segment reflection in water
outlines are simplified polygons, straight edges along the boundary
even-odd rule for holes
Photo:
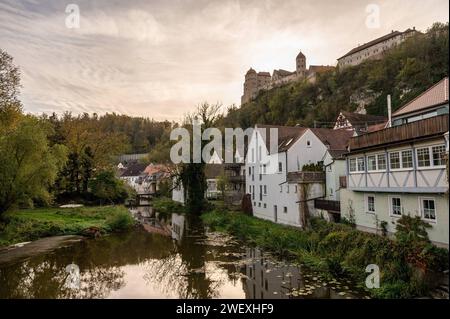
[[[162,222],[150,206],[133,211],[133,215],[143,223],[145,229],[137,229],[127,233],[86,240],[56,250],[50,253],[32,257],[27,260],[10,265],[0,265],[0,298],[290,298],[295,297],[318,298],[345,298],[351,296],[350,288],[337,283],[332,287],[320,278],[297,265],[276,260],[254,248],[246,248],[231,238],[222,234],[207,232],[198,219],[187,218],[183,215],[173,214],[170,221]],[[67,277],[66,266],[73,263],[80,268],[80,288],[71,290],[65,284]],[[168,234],[163,234],[157,229],[169,230]]]

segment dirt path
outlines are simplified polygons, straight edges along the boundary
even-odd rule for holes
[[[12,264],[25,259],[54,250],[61,247],[69,245],[73,243],[85,239],[82,236],[68,235],[65,236],[56,236],[43,238],[32,242],[23,243],[14,245],[4,248],[0,248],[0,266],[4,266],[8,264]]]

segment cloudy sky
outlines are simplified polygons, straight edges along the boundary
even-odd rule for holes
[[[390,0],[386,1],[336,0],[257,0],[253,1],[159,0],[0,0],[0,47],[10,53],[21,70],[23,86],[21,96],[26,111],[38,114],[44,112],[96,112],[100,114],[111,112],[162,119],[177,120],[202,101],[221,102],[225,107],[234,103],[239,104],[244,74],[250,66],[259,71],[271,71],[275,68],[295,70],[295,57],[300,49],[307,57],[307,64],[336,65],[336,59],[354,47],[393,30],[404,30],[413,26],[423,31],[436,21],[448,22],[449,0]],[[367,7],[371,3],[379,6],[379,28],[367,27]],[[66,24],[74,21],[66,9],[69,4],[76,4],[80,12],[80,28],[68,28]]]

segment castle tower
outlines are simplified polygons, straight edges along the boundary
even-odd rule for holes
[[[307,70],[306,67],[306,58],[304,54],[300,51],[296,58],[296,72],[298,77],[305,77],[306,75]]]
[[[252,68],[250,68],[247,72],[245,76],[244,88],[244,92],[241,98],[241,104],[244,104],[250,101],[257,94],[258,90],[258,79],[256,71]]]

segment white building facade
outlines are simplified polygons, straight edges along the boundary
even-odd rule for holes
[[[341,213],[348,217],[353,216],[359,229],[372,232],[386,231],[391,234],[396,231],[397,220],[404,215],[419,216],[431,226],[428,230],[429,239],[439,246],[448,247],[449,224],[448,185],[447,171],[448,141],[445,137],[448,131],[448,86],[443,81],[439,86],[434,86],[393,114],[392,119],[394,126],[367,134],[355,137],[350,140],[350,152],[347,157],[347,188],[341,191]],[[426,118],[421,118],[419,113],[429,113],[431,108],[438,108],[440,112]]]
[[[301,212],[306,206],[309,214],[316,215],[316,210],[314,206],[314,198],[324,198],[326,193],[325,184],[325,175],[324,171],[312,172],[304,172],[305,165],[318,164],[322,161],[329,148],[323,141],[323,136],[318,132],[333,131],[325,129],[313,129],[297,127],[281,127],[261,125],[257,125],[250,140],[245,166],[246,178],[246,192],[251,195],[252,207],[254,216],[283,224],[302,227]],[[277,141],[271,141],[277,144],[278,150],[274,152],[271,151],[269,132],[272,128],[278,131]],[[339,174],[344,175],[344,171]]]

